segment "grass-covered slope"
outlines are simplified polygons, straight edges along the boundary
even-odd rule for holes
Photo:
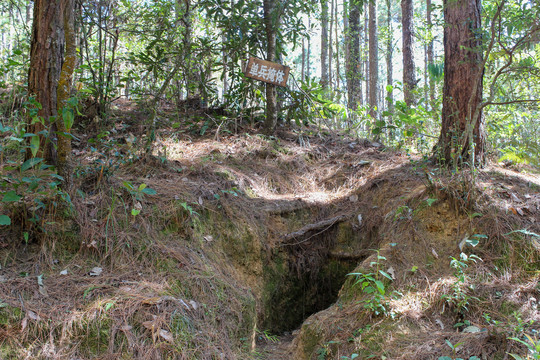
[[[204,137],[164,126],[157,139],[154,157],[143,156],[138,147],[144,134],[132,117],[119,119],[104,130],[89,122],[75,145],[75,188],[67,202],[61,200],[62,192],[49,190],[38,195],[43,207],[34,206],[36,197],[28,187],[13,188],[22,198],[2,205],[2,212],[14,219],[12,225],[0,227],[0,353],[2,358],[85,359],[294,359],[331,358],[437,359],[441,356],[504,359],[507,352],[524,354],[523,346],[508,338],[534,334],[537,324],[540,183],[537,177],[498,167],[487,168],[472,175],[466,172],[448,174],[418,160],[373,144],[337,135],[311,135],[285,131],[271,138],[252,133],[236,134],[215,133]],[[45,178],[44,171],[33,168],[26,174],[1,163],[4,188],[13,187],[20,176]],[[5,155],[15,162],[19,161],[15,143],[7,145]],[[273,343],[284,332],[286,341]]]

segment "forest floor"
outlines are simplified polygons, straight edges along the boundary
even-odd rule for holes
[[[172,115],[160,117],[153,156],[142,154],[145,115],[124,105],[106,126],[91,119],[80,124],[75,136],[75,188],[68,205],[55,204],[57,194],[42,195],[47,210],[33,210],[31,195],[8,209],[15,225],[0,233],[0,358],[89,359],[95,358],[180,359],[417,359],[460,358],[507,359],[508,353],[525,354],[524,347],[510,337],[538,336],[539,323],[540,231],[540,178],[535,168],[491,164],[475,172],[445,170],[425,160],[375,143],[331,132],[280,128],[273,137],[259,135],[255,129],[208,120],[205,113],[189,121]],[[38,225],[25,220],[39,214]]]

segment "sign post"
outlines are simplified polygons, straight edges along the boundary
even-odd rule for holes
[[[250,57],[244,73],[247,77],[262,81],[268,83],[284,87],[286,87],[289,74],[290,68],[287,66],[260,59],[254,57]]]

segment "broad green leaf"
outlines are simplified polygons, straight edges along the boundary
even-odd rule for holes
[[[44,160],[41,158],[34,158],[36,157],[29,159],[22,164],[21,167],[21,171],[25,171],[38,164]]]
[[[62,114],[64,125],[67,131],[68,131],[72,128],[74,121],[74,114],[72,110],[67,108],[64,108],[62,112]]]
[[[143,183],[139,186],[138,191],[143,191],[147,186],[147,185]]]
[[[380,294],[383,295],[385,294],[385,287],[382,281],[376,280],[375,283]]]
[[[127,181],[123,181],[123,186],[129,190],[134,190],[134,188],[132,184],[131,183]]]
[[[39,136],[33,136],[31,139],[30,143],[30,147],[32,155],[35,158],[39,149],[40,144],[40,140]]]
[[[11,220],[9,216],[5,215],[0,215],[0,226],[4,226],[11,225]]]
[[[439,199],[436,199],[428,198],[426,201],[429,207],[430,205],[430,207]]]
[[[379,270],[379,273],[390,280],[393,281],[393,279],[389,274],[382,270]]]
[[[467,238],[466,243],[469,245],[473,247],[475,247],[479,244],[479,240],[477,239],[468,239]]]
[[[2,202],[15,202],[19,201],[22,197],[18,195],[17,195],[15,191],[12,190],[6,193],[5,194],[2,200]]]
[[[136,216],[142,211],[137,209],[136,209],[132,209],[131,212],[132,216]]]
[[[148,188],[144,188],[142,191],[142,193],[144,193],[148,195],[156,195],[157,193],[154,189]]]

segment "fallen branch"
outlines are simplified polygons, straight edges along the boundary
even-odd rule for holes
[[[290,244],[289,242],[294,239],[300,238],[304,236],[308,233],[314,231],[321,230],[317,235],[327,230],[332,226],[336,224],[347,220],[353,216],[349,214],[345,215],[341,215],[328,219],[312,224],[307,225],[295,232],[284,235],[282,238],[283,245],[296,245],[300,243],[296,243]],[[311,237],[308,238],[301,241],[302,242],[309,240]]]

